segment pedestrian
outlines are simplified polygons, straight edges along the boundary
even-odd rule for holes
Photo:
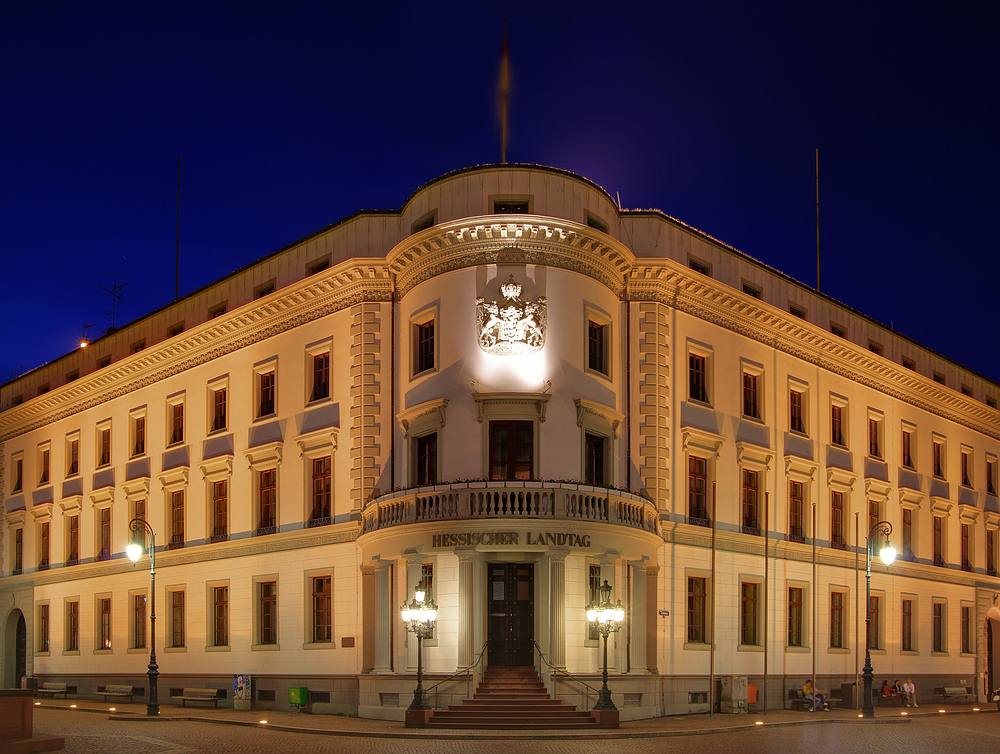
[[[814,690],[812,680],[807,680],[802,689],[803,695],[806,700],[812,702],[811,711],[815,711],[818,708],[822,708],[825,712],[830,710],[826,695],[818,689]]]
[[[916,702],[915,693],[915,686],[912,679],[908,678],[902,687],[903,691],[903,703],[908,707],[913,707],[915,708],[919,706]]]

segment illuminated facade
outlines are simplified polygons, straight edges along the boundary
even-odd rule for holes
[[[872,653],[878,679],[914,677],[921,699],[937,686],[1000,687],[997,558],[1000,387],[659,211],[621,211],[605,191],[579,176],[543,167],[503,165],[453,172],[422,187],[398,211],[354,215],[4,386],[0,398],[0,491],[4,508],[0,589],[0,672],[5,687],[24,675],[67,683],[86,696],[111,682],[146,687],[149,570],[124,558],[129,519],[143,515],[157,533],[157,640],[161,703],[181,686],[231,689],[234,674],[251,674],[255,705],[284,707],[289,687],[309,687],[315,711],[401,719],[413,687],[417,644],[403,627],[398,608],[423,580],[438,604],[438,623],[424,644],[425,685],[435,706],[467,696],[466,667],[538,664],[552,693],[586,708],[596,701],[581,682],[553,680],[551,666],[598,686],[601,647],[584,614],[605,578],[626,608],[625,624],[609,645],[610,687],[623,719],[706,711],[711,682],[737,674],[766,689],[772,709],[815,668],[821,688],[854,681],[864,658],[864,546],[870,525],[888,520],[900,560],[872,574]]]

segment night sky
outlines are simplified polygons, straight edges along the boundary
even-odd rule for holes
[[[360,209],[397,209],[417,186],[454,169],[500,161],[498,81],[504,19],[508,22],[511,80],[509,161],[550,165],[584,175],[620,198],[625,208],[657,208],[810,285],[816,285],[815,150],[819,147],[823,292],[995,381],[1000,379],[996,308],[1000,263],[994,233],[1000,202],[1000,2],[873,2],[511,3],[132,2],[8,0],[0,5],[0,318],[0,383],[71,350],[87,323],[94,338],[110,325],[112,273],[125,283],[115,322],[119,327],[174,299],[177,156],[181,156],[181,296]]]

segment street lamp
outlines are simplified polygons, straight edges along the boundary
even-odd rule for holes
[[[619,599],[615,604],[611,603],[612,588],[605,579],[603,585],[598,588],[600,603],[588,605],[586,612],[588,622],[598,631],[603,638],[603,683],[594,710],[616,710],[608,684],[607,642],[609,634],[618,632],[624,619],[624,609]]]
[[[158,669],[155,654],[155,536],[151,526],[142,518],[136,517],[129,522],[129,529],[133,534],[131,542],[126,546],[126,554],[134,564],[142,556],[148,533],[150,545],[149,549],[151,586],[150,603],[150,661],[148,667],[149,693],[147,707],[147,716],[157,716],[159,712],[158,695],[157,691]]]
[[[873,673],[870,650],[871,646],[871,602],[870,595],[871,567],[874,551],[874,538],[878,535],[884,535],[885,540],[880,551],[880,557],[886,566],[890,566],[896,556],[896,550],[890,545],[889,538],[893,527],[886,521],[879,521],[871,527],[866,542],[866,647],[866,655],[865,664],[863,669],[864,691],[862,710],[862,716],[866,718],[874,718],[874,709],[872,697]]]
[[[409,710],[429,710],[430,706],[425,699],[422,684],[422,640],[430,636],[434,629],[436,620],[437,607],[435,602],[428,598],[427,589],[422,582],[415,587],[414,597],[408,604],[404,602],[400,609],[401,616],[407,630],[416,635],[418,660],[417,671],[417,684]]]

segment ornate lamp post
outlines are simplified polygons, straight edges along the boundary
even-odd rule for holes
[[[132,540],[126,548],[127,555],[134,564],[143,555],[147,533],[149,537],[150,575],[151,580],[150,609],[150,661],[148,667],[149,693],[147,707],[147,716],[155,716],[159,714],[158,695],[157,691],[158,671],[155,654],[155,535],[151,526],[142,518],[137,517],[130,521],[129,528],[133,535]]]
[[[864,691],[862,710],[862,716],[866,718],[874,718],[874,709],[872,696],[873,674],[870,651],[871,643],[871,604],[870,595],[871,567],[874,551],[874,538],[878,535],[884,535],[885,539],[884,543],[880,550],[880,556],[886,566],[891,565],[896,555],[896,550],[890,545],[889,538],[893,527],[886,521],[879,521],[871,527],[866,542],[866,560],[867,564],[866,573],[866,655],[865,664],[863,669]]]
[[[608,683],[607,647],[609,633],[618,633],[624,619],[624,609],[619,599],[615,604],[611,603],[612,588],[605,579],[603,585],[598,588],[600,603],[589,605],[586,610],[587,620],[600,634],[603,638],[603,683],[594,710],[617,710],[613,703]]]
[[[430,635],[435,627],[437,607],[435,602],[428,598],[427,590],[422,582],[415,587],[414,597],[408,604],[404,602],[400,609],[401,617],[408,631],[416,635],[418,644],[417,649],[418,660],[417,671],[417,685],[414,692],[414,698],[407,710],[421,711],[429,710],[430,706],[425,699],[422,684],[422,640]]]

